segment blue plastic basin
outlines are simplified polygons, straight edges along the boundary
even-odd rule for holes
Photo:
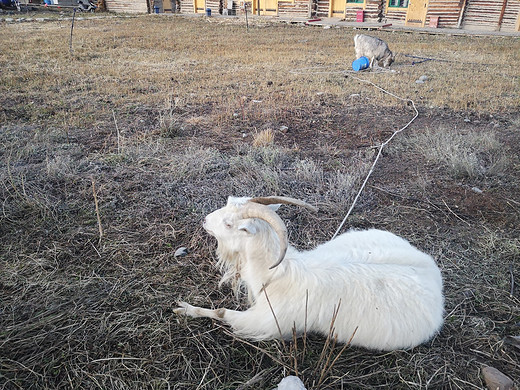
[[[364,56],[361,57],[352,62],[352,67],[354,71],[358,71],[369,68],[370,62],[368,58]]]

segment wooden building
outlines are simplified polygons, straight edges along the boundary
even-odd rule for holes
[[[311,1],[307,0],[259,0],[255,1],[248,1],[248,9],[252,11],[254,14],[261,15],[267,15],[291,17],[291,16],[308,18],[312,16],[310,10]],[[243,2],[241,4],[242,7]]]
[[[348,21],[366,21],[379,22],[383,21],[394,24],[415,27],[462,28],[470,30],[505,31],[520,31],[520,0],[317,0],[317,17],[336,17],[343,18]]]
[[[205,13],[206,5],[206,0],[180,0],[180,13],[188,14],[201,13]]]
[[[124,13],[148,13],[153,11],[150,5],[151,4],[149,0],[130,1],[128,0],[105,0],[107,11],[111,12]]]
[[[317,0],[318,4],[317,9],[317,17],[325,17],[342,18],[348,21],[377,21],[383,18],[383,0],[346,0]]]
[[[515,31],[515,27],[511,20],[519,18],[520,4],[520,0],[408,0],[403,2],[404,7],[396,7],[388,6],[386,10],[385,15],[389,21],[396,21],[400,22],[406,26],[417,27],[462,28],[470,30],[505,31]],[[504,20],[508,21],[503,25]]]
[[[520,31],[520,0],[468,0],[464,2],[461,21],[461,27],[465,29],[478,29],[492,31]]]
[[[153,12],[157,9],[161,12],[178,12],[186,14],[205,13],[210,9],[212,14],[237,14],[246,2],[248,10],[258,15],[312,18],[335,18],[353,22],[382,22],[399,26],[447,28],[460,28],[471,30],[520,32],[520,0],[133,0],[106,0],[107,10],[117,12]]]
[[[520,31],[520,0],[244,0],[249,3],[255,14],[264,15],[290,16],[301,17],[337,18],[352,22],[382,22],[411,27],[460,28],[471,30],[504,31],[511,32]]]
[[[212,14],[221,14],[224,6],[222,2],[218,0],[181,0],[180,4],[180,13],[188,14],[197,13],[205,14],[207,9],[211,10]]]

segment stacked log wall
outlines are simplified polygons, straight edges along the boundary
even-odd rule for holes
[[[206,0],[205,4],[205,8],[210,8],[213,16],[213,14],[218,14],[222,12],[222,4],[220,0]]]
[[[148,6],[146,0],[133,1],[123,0],[106,0],[106,4],[107,10],[111,12],[122,13],[148,13]]]
[[[438,17],[437,28],[457,28],[462,11],[461,27],[470,30],[477,30],[513,32],[519,31],[520,0],[467,0],[466,7],[462,10],[463,0],[429,0],[425,26],[428,26],[432,17]],[[383,22],[392,23],[398,25],[404,25],[407,9],[401,8],[387,7],[387,0],[366,0],[366,4],[357,6],[349,4],[346,8],[346,21],[355,21],[359,10],[364,10],[364,20],[368,22],[378,21],[380,15],[383,14]],[[286,0],[278,2],[278,15],[293,17],[328,17],[329,13],[330,0],[315,0],[316,15],[310,13],[312,5],[312,0]],[[149,12],[147,0],[106,0],[107,10],[112,12],[129,13],[145,13]],[[227,7],[227,0],[206,0],[205,8],[211,8],[213,13],[217,14]],[[193,0],[180,0],[181,7],[180,12],[184,14],[194,14]],[[234,12],[240,13],[238,0],[233,3]],[[58,0],[62,4],[74,0]]]
[[[378,20],[379,14],[381,12],[380,8],[384,7],[380,0],[366,0],[366,5],[361,4],[358,6],[349,4],[346,8],[346,21],[357,21],[357,12],[362,10],[364,13],[364,21],[375,22]]]
[[[503,0],[467,0],[466,8],[464,13],[462,27],[465,29],[473,30],[494,31],[498,28],[498,24],[503,4]]]
[[[407,10],[406,8],[386,7],[385,10],[384,14],[386,19],[386,22],[398,25],[404,25],[406,17]],[[385,3],[385,7],[386,5],[388,3]]]
[[[501,26],[500,27],[500,31],[508,32],[512,32],[519,31],[518,29],[520,26],[517,26],[518,21],[520,14],[520,0],[508,0],[506,6]]]
[[[193,0],[180,0],[180,13],[183,14],[194,14],[194,5]]]
[[[281,16],[298,17],[302,17],[306,18],[309,17],[310,4],[309,0],[296,0],[292,1],[278,1],[278,15]]]
[[[427,16],[425,26],[429,26],[430,21],[432,17],[439,17],[437,28],[457,28],[459,18],[461,10],[462,5],[461,1],[457,0],[429,0]]]
[[[329,13],[329,4],[330,4],[329,0],[317,0],[317,17],[328,17]]]

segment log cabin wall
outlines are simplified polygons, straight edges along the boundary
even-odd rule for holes
[[[184,14],[192,14],[193,12],[193,2],[190,0],[180,0],[180,8],[179,13]]]
[[[383,13],[384,3],[388,0],[366,0],[365,3],[347,3],[346,7],[345,16],[345,21],[356,21],[357,17],[357,11],[364,10],[364,17],[365,21],[377,21],[380,13],[383,17]],[[316,17],[329,17],[330,0],[315,0],[316,6]]]
[[[329,13],[329,0],[317,0],[317,14],[316,16],[321,18],[324,17],[328,17]]]
[[[347,3],[347,5],[345,9],[345,20],[349,22],[355,22],[356,20],[358,11],[363,11],[364,13],[364,20],[368,20],[368,17],[365,11],[365,7],[364,4],[360,3]]]
[[[518,24],[520,20],[520,0],[508,0],[505,9],[503,17],[501,26],[500,27],[500,31],[511,32],[520,31],[520,25]]]
[[[212,15],[217,14],[221,14],[223,5],[220,0],[206,0],[205,4],[205,8],[210,8],[212,13]]]
[[[311,16],[310,13],[310,8],[311,4],[309,0],[296,0],[292,1],[278,1],[278,15],[281,16],[298,17],[302,17],[306,18]]]
[[[520,32],[520,0],[429,0],[425,26],[428,26],[432,17],[438,17],[438,28],[457,28],[460,19],[462,28],[470,30],[478,30],[512,32]],[[359,10],[364,10],[364,20],[368,22],[377,22],[382,15],[382,22],[398,25],[404,25],[407,8],[388,7],[389,0],[365,0],[365,4],[347,4],[345,15],[347,21],[355,21]],[[306,17],[329,17],[330,0],[284,0],[278,2],[278,16]],[[152,0],[106,0],[107,10],[112,12],[133,13],[146,13],[151,11],[148,3]],[[208,7],[215,14],[221,13],[223,9],[228,7],[227,0],[180,0],[180,12],[184,14],[194,14],[194,1],[202,13]],[[239,7],[239,0],[233,0],[233,14],[244,13]],[[73,0],[59,0],[63,4]],[[250,7],[251,2],[247,1]]]
[[[429,26],[430,21],[432,17],[438,17],[438,28],[457,28],[459,18],[462,7],[463,1],[457,0],[429,0],[427,16],[425,26]]]
[[[388,4],[388,0],[386,0],[385,3],[384,18],[386,19],[385,22],[394,24],[403,26],[405,23],[407,8],[389,7]]]
[[[520,31],[519,16],[520,18],[520,0],[429,0],[426,18],[425,27],[429,26],[432,17],[438,17],[437,28],[458,28],[459,17],[461,21],[461,28],[469,30],[498,31],[498,30],[511,32]],[[407,8],[400,8],[388,7],[388,0],[385,0],[385,14],[387,22],[397,24],[404,24]]]
[[[505,0],[467,0],[466,8],[463,17],[462,28],[472,30],[494,31],[498,28],[501,11]]]
[[[357,21],[357,12],[362,10],[364,13],[364,21],[377,22],[379,18],[380,12],[383,17],[383,5],[384,0],[366,0],[364,4],[355,5],[355,3],[347,3],[345,21]]]
[[[148,5],[146,0],[135,1],[121,0],[105,0],[107,11],[119,13],[149,13]]]
[[[193,0],[180,0],[180,13],[183,14],[194,14],[194,4]]]

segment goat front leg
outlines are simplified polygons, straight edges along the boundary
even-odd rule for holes
[[[219,321],[223,321],[228,323],[232,322],[233,318],[234,318],[242,313],[240,312],[223,308],[213,310],[199,307],[193,306],[185,302],[179,302],[179,307],[172,311],[178,315],[186,315],[190,317],[197,318],[201,317],[214,319]]]
[[[184,302],[179,302],[179,307],[173,311],[178,315],[186,315],[195,318],[201,317],[208,318],[223,322],[231,326],[236,334],[243,337],[256,340],[261,340],[277,338],[280,336],[280,331],[274,318],[270,312],[260,313],[251,310],[251,308],[245,311],[238,311],[221,308],[213,310],[194,306]],[[292,335],[289,330],[286,335]]]

